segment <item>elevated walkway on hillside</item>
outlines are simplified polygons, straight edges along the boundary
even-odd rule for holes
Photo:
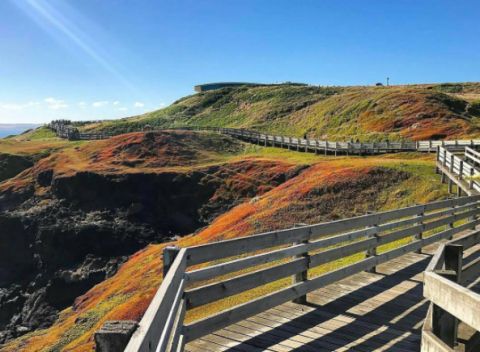
[[[124,351],[244,351],[415,351],[436,352],[457,351],[456,342],[467,352],[480,348],[480,296],[471,285],[480,275],[480,195],[441,201],[389,211],[312,225],[303,224],[292,228],[185,248],[167,247],[164,253],[165,278]],[[193,311],[200,318],[185,320],[186,313]]]
[[[193,352],[208,351],[273,351],[277,352],[294,351],[387,351],[400,352],[421,351],[422,328],[429,305],[429,301],[423,297],[423,273],[439,245],[432,245],[424,249],[425,254],[410,253],[390,262],[378,266],[376,273],[362,272],[308,294],[308,305],[289,302],[203,337],[188,344],[184,350]],[[465,350],[464,341],[471,339],[472,331],[466,325],[461,323],[457,350]],[[464,253],[464,263],[472,263],[480,257],[480,246],[476,245]],[[477,281],[471,288],[472,292],[480,293],[480,285]]]
[[[389,351],[408,352],[420,350],[421,328],[429,305],[422,293],[422,274],[431,259],[430,255],[410,253],[395,260],[378,266],[377,273],[362,272],[308,294],[308,306],[289,302],[203,337],[188,344],[184,350],[193,352],[208,351],[274,351],[278,352],[291,351]]]

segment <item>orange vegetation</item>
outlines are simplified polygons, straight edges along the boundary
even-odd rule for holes
[[[212,224],[196,234],[182,238],[173,244],[183,247],[206,243],[291,226],[297,222],[307,222],[311,223],[360,214],[366,211],[392,206],[391,202],[392,190],[403,182],[408,182],[410,174],[383,165],[396,165],[410,161],[392,158],[353,158],[351,159],[332,159],[314,164],[295,177],[264,194],[237,206],[214,220]],[[123,319],[140,319],[161,282],[162,272],[161,254],[163,249],[167,244],[151,245],[131,256],[114,276],[99,284],[82,296],[77,298],[73,307],[63,311],[58,320],[52,327],[32,333],[12,341],[0,349],[2,351],[41,351],[46,350],[83,351],[91,351],[94,345],[93,334],[106,320]],[[255,177],[255,172],[245,172],[244,178]]]

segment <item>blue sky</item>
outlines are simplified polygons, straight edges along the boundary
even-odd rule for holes
[[[308,0],[72,0],[0,0],[0,123],[43,122],[56,118],[87,119],[115,118],[134,115],[162,107],[185,95],[193,93],[193,85],[204,82],[223,81],[276,82],[291,81],[322,85],[366,85],[385,80],[388,75],[393,84],[437,82],[480,81],[480,27],[478,23],[480,4],[479,0]]]

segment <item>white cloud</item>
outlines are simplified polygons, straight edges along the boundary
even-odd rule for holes
[[[109,102],[107,101],[99,101],[92,103],[92,106],[96,108],[105,106],[109,104]]]
[[[139,108],[144,107],[145,104],[142,102],[135,102],[134,105],[134,107]]]
[[[87,105],[86,102],[82,101],[78,103],[78,106],[83,107],[85,107]]]
[[[0,103],[0,108],[6,110],[19,110],[23,109],[23,105],[14,103]]]
[[[119,110],[117,111],[126,111],[129,109],[125,107],[121,107],[117,109]]]
[[[120,102],[118,101],[114,101],[113,104],[115,106],[120,104]]]
[[[0,103],[0,109],[7,110],[14,110],[16,111],[35,106],[38,106],[40,103],[36,101],[30,101],[26,103]]]
[[[63,109],[68,107],[68,104],[63,100],[58,99],[51,97],[47,97],[49,98],[45,98],[44,101],[49,109],[56,110]]]

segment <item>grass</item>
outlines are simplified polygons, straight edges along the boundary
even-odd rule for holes
[[[80,128],[87,130],[100,130],[118,133],[137,131],[147,125],[161,128],[198,125],[203,126],[234,127],[251,128],[274,133],[296,136],[302,136],[306,133],[310,137],[333,140],[342,140],[359,139],[360,141],[411,140],[478,137],[480,133],[479,115],[475,107],[468,108],[470,99],[464,97],[480,94],[480,84],[465,84],[423,85],[380,87],[321,87],[288,85],[228,88],[201,93],[185,97],[166,108],[141,115],[115,121],[87,124]]]
[[[297,176],[242,203],[218,217],[206,228],[172,243],[183,247],[250,235],[260,232],[289,227],[298,222],[314,223],[364,214],[368,210],[380,211],[443,198],[447,195],[446,188],[434,173],[434,155],[410,153],[367,157],[333,157],[248,145],[230,152],[215,147],[194,159],[201,165],[226,163],[227,167],[240,162],[251,161],[253,166],[260,161],[278,165],[278,173],[301,166]],[[166,244],[151,245],[131,256],[114,276],[97,285],[85,294],[77,299],[73,307],[63,311],[58,321],[50,328],[41,330],[12,341],[0,349],[2,351],[55,351],[60,350],[77,351],[91,351],[93,344],[92,335],[106,320],[125,319],[140,319],[162,280],[161,253]],[[158,171],[169,170],[170,166],[149,166],[150,158],[144,157],[145,162],[137,167],[121,166],[111,161],[121,162],[136,159],[144,150],[138,147],[138,133],[106,141],[72,144],[39,163],[38,169],[53,167],[59,172],[74,172],[78,170],[92,170],[96,172],[146,172],[150,167]],[[289,277],[191,311],[188,316],[188,320],[197,319],[211,313],[249,300],[285,287],[291,282]],[[363,254],[358,254],[322,266],[312,271],[311,275],[317,275],[361,259]],[[260,180],[259,169],[249,169],[241,175]],[[176,156],[170,161],[174,163],[183,158],[179,150],[185,150],[183,145],[178,149],[167,149]],[[177,169],[192,169],[192,164],[180,165]],[[205,134],[205,140],[211,140],[210,135]]]

